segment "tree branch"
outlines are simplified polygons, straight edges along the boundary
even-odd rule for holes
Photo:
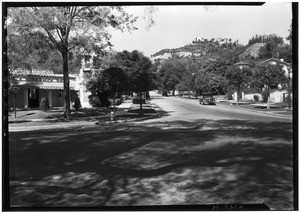
[[[56,28],[57,33],[59,37],[61,40],[62,42],[62,37],[61,36],[58,28]]]
[[[59,51],[62,51],[62,49],[53,36],[46,28],[42,27],[47,33],[50,40],[52,41]]]
[[[76,47],[77,46],[73,46],[69,48],[68,51],[68,52]]]

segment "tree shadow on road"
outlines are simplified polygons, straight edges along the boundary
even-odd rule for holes
[[[287,209],[292,207],[292,166],[293,154],[291,124],[282,122],[251,122],[239,120],[196,120],[192,122],[156,122],[153,126],[125,124],[116,126],[106,131],[94,128],[83,131],[60,131],[56,130],[42,131],[34,131],[22,133],[10,133],[10,173],[12,204],[26,206],[62,206],[141,205],[158,205],[228,203],[249,203],[264,202],[270,205],[275,209]],[[198,127],[193,129],[186,128],[194,125]]]

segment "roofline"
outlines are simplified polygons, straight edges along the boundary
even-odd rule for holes
[[[283,61],[279,61],[281,60],[275,58],[272,58],[268,59],[259,63],[262,63],[260,64],[265,63],[271,60],[277,61],[279,63],[284,64],[288,66],[290,66],[290,63],[288,63]]]

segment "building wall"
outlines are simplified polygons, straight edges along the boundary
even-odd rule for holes
[[[63,97],[62,90],[52,90],[52,107],[62,107],[63,105]]]
[[[18,93],[17,92],[15,97],[16,97],[15,101],[16,99],[16,107],[19,108],[25,108],[24,99],[25,99],[24,96],[25,92],[24,90],[20,90]],[[9,94],[9,107],[12,108],[14,107],[14,97],[12,93],[10,96]]]
[[[43,89],[39,89],[39,103],[40,103],[42,98],[48,98],[48,94],[47,90]]]
[[[284,98],[284,93],[288,93],[287,92],[286,90],[281,90],[283,91],[275,91],[270,94],[270,102],[275,103],[280,103],[284,101],[283,98],[284,100],[283,96]]]
[[[245,94],[244,96],[244,100],[247,101],[255,101],[254,96],[258,96],[260,102],[261,100],[262,102],[262,95],[259,93],[252,93],[250,94]]]

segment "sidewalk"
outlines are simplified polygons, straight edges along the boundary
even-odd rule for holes
[[[101,110],[84,109],[81,111],[76,112],[72,112],[73,120],[68,121],[64,121],[58,118],[59,113],[62,113],[62,111],[56,111],[52,113],[50,109],[49,112],[44,112],[40,110],[25,111],[21,111],[17,112],[17,118],[13,117],[13,113],[10,113],[9,124],[9,132],[24,131],[29,131],[43,129],[54,129],[61,128],[65,129],[70,128],[78,128],[93,127],[97,125],[106,126],[110,124],[116,123],[131,122],[144,120],[153,118],[158,116],[158,115],[155,109],[154,110],[148,101],[143,106],[143,115],[138,115],[139,109],[139,104],[133,104],[131,100],[124,100],[126,101],[116,107],[118,109],[115,113],[116,120],[111,122],[111,117],[110,113],[104,113],[100,114]]]

